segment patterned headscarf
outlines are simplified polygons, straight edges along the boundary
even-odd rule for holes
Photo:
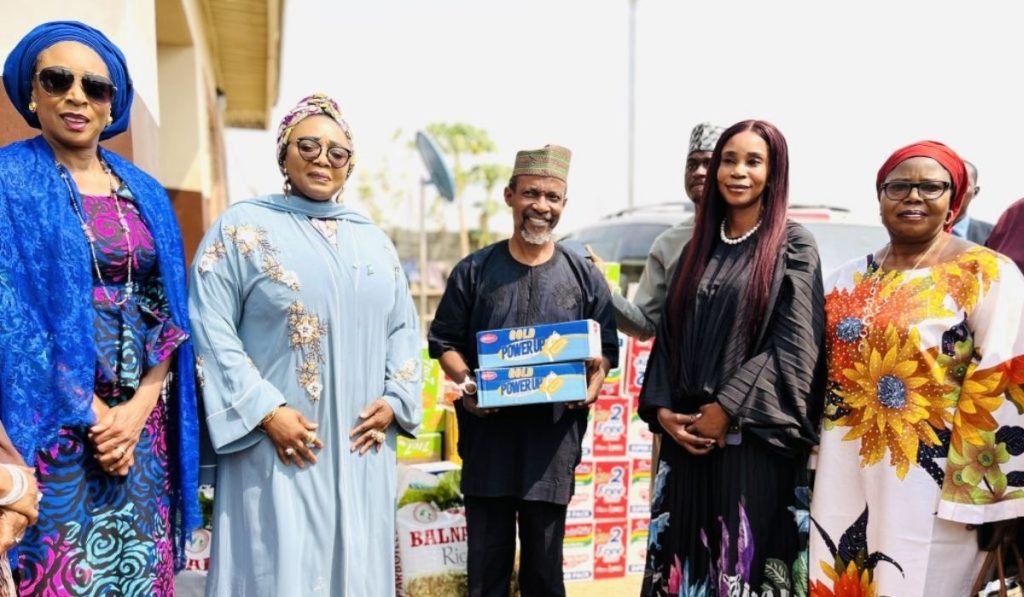
[[[340,125],[347,139],[352,142],[352,135],[349,125],[342,115],[340,107],[333,99],[322,93],[315,93],[300,100],[283,118],[279,126],[277,136],[278,162],[281,173],[286,175],[285,162],[287,148],[292,131],[300,122],[309,117],[322,114],[330,117]],[[347,176],[351,176],[356,160],[353,144],[353,152],[349,160]]]
[[[130,112],[134,96],[133,85],[128,71],[126,59],[121,50],[100,31],[78,21],[54,21],[39,25],[26,34],[11,51],[4,64],[3,79],[5,90],[15,108],[32,128],[40,128],[40,122],[37,115],[29,109],[33,79],[37,60],[40,53],[58,43],[68,41],[78,42],[94,50],[104,61],[116,90],[111,107],[113,122],[101,132],[100,139],[104,140],[126,131],[130,122]]]
[[[939,142],[926,140],[909,145],[895,151],[886,161],[879,170],[876,177],[876,193],[881,193],[881,188],[887,176],[901,163],[911,158],[918,157],[927,157],[935,160],[950,174],[952,185],[952,197],[950,203],[951,216],[944,229],[949,232],[956,220],[962,205],[968,184],[968,176],[966,167],[962,159],[957,153],[947,146]]]
[[[725,128],[713,124],[709,122],[704,122],[697,125],[693,128],[691,133],[688,154],[696,152],[712,152]]]

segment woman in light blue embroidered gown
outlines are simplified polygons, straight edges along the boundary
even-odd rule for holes
[[[324,95],[305,97],[282,121],[278,135],[279,164],[285,177],[285,194],[257,198],[232,206],[208,232],[193,263],[190,302],[207,425],[218,459],[212,555],[206,595],[218,596],[390,595],[394,590],[394,524],[396,481],[395,436],[413,432],[420,420],[420,335],[414,307],[394,246],[374,223],[335,201],[354,164],[351,134],[335,102]]]

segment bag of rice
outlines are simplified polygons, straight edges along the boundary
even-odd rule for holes
[[[400,467],[399,498],[396,520],[396,594],[400,597],[460,597],[468,594],[466,573],[467,535],[463,500],[459,490],[461,471],[453,470],[436,475],[411,467]]]

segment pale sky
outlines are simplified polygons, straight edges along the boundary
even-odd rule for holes
[[[790,147],[791,203],[837,204],[873,217],[877,210],[873,186],[876,169],[895,148],[925,138],[943,141],[979,167],[982,192],[972,206],[972,216],[992,221],[1024,191],[1020,176],[1022,119],[1019,14],[1010,4],[920,1],[805,2],[638,0],[636,204],[682,199],[682,165],[691,126],[705,120],[727,125],[750,117],[770,120],[785,134]],[[512,164],[516,150],[556,143],[573,149],[568,203],[558,230],[563,233],[627,206],[627,0],[375,0],[368,2],[286,0],[281,87],[271,129],[299,98],[320,89],[338,100],[353,129],[359,162],[355,171],[375,172],[388,162],[392,184],[409,190],[407,203],[387,208],[389,222],[415,224],[419,178],[425,173],[417,157],[391,138],[399,128],[407,139],[431,121],[466,122],[488,130],[499,151],[483,161]],[[280,189],[281,179],[274,161],[274,131],[231,131],[228,135],[229,190],[233,200]],[[455,229],[455,211],[445,211],[449,229]],[[508,228],[508,210],[494,218]],[[346,200],[359,207],[351,191]]]

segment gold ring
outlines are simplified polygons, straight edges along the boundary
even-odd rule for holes
[[[379,430],[372,430],[371,433],[374,440],[378,443],[382,443],[385,441],[386,437],[385,433]]]
[[[305,438],[305,444],[314,444],[317,439],[317,434],[313,431],[307,431]]]
[[[119,446],[116,450],[116,454],[119,459],[123,458],[125,456],[126,450],[124,446]]]

